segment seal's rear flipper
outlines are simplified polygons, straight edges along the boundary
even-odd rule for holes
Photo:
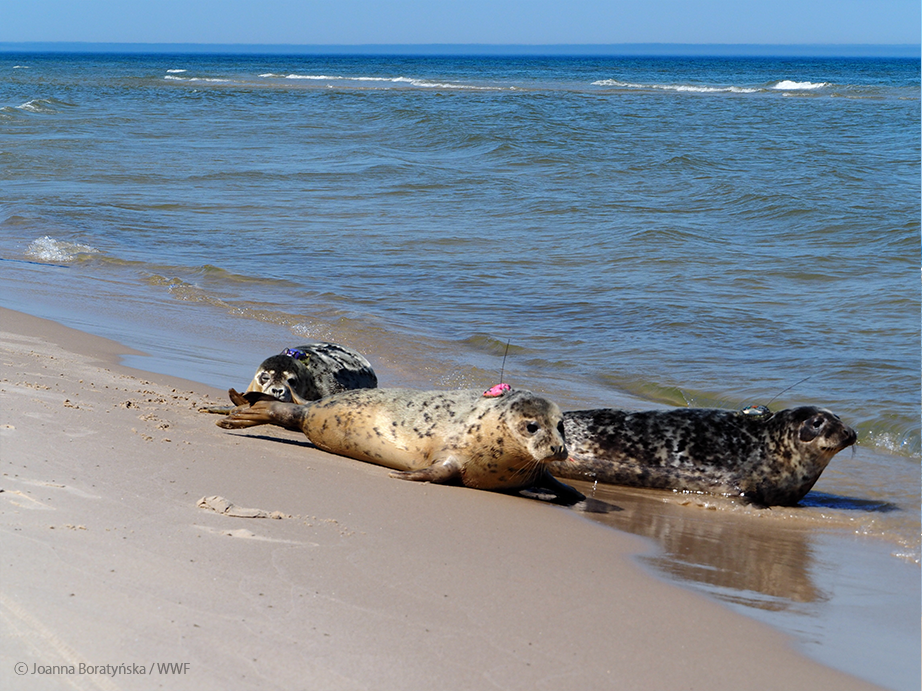
[[[220,427],[227,429],[237,429],[267,424],[274,425],[299,432],[304,432],[304,420],[305,412],[310,407],[289,403],[281,402],[274,398],[261,393],[248,393],[245,398],[239,394],[236,396],[245,401],[253,401],[251,405],[241,405],[233,409],[229,415],[216,423]]]
[[[254,403],[260,400],[277,400],[272,397],[260,392],[249,392],[241,394],[231,387],[228,392],[230,398],[234,406],[210,406],[199,408],[198,412],[205,413],[226,415],[230,415],[238,408],[243,407],[248,408]]]
[[[256,391],[249,391],[242,394],[232,388],[227,391],[234,406],[249,406],[261,401],[277,401],[278,399],[268,394]]]
[[[273,424],[285,426],[278,418],[273,404],[282,405],[291,405],[289,404],[282,404],[272,397],[261,393],[253,392],[244,395],[231,388],[228,392],[232,402],[236,405],[225,418],[216,422],[217,426],[227,429],[237,429],[266,424]]]
[[[281,426],[287,426],[277,419],[270,403],[260,403],[264,401],[278,403],[277,399],[260,392],[251,392],[241,394],[231,387],[228,392],[235,407],[228,407],[226,411],[227,417],[216,422],[217,426],[227,429],[237,429],[266,424],[275,424]],[[293,429],[300,430],[299,426]],[[219,412],[218,408],[213,412]]]
[[[204,407],[198,408],[198,412],[203,413],[216,414],[227,415],[233,412],[235,408],[234,406],[208,406]]]
[[[267,424],[273,424],[273,420],[267,413],[260,411],[253,411],[249,409],[243,410],[236,410],[226,417],[216,422],[216,425],[225,429],[238,429]]]
[[[433,464],[425,468],[419,470],[399,471],[395,470],[390,473],[390,477],[413,481],[425,482],[429,482],[437,484],[446,484],[461,479],[461,465],[453,458],[449,458]]]

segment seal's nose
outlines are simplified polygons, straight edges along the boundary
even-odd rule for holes
[[[855,444],[857,440],[857,434],[855,430],[847,426],[846,430],[845,439],[843,443],[845,447]]]

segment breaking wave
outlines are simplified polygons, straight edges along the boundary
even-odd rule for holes
[[[82,255],[100,254],[99,250],[88,245],[57,240],[48,236],[44,236],[33,241],[28,247],[25,254],[38,261],[45,262],[70,262]]]

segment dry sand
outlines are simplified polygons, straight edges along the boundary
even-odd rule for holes
[[[0,308],[0,420],[2,565],[0,569],[0,686],[4,689],[422,689],[837,689],[875,688],[797,654],[787,637],[698,595],[644,573],[632,559],[647,543],[587,519],[579,512],[520,497],[390,479],[385,469],[319,452],[294,432],[260,427],[246,432],[224,432],[198,406],[224,403],[223,393],[197,384],[122,368],[116,363],[125,349],[116,343]],[[237,517],[217,499],[198,505],[207,496],[279,517]],[[109,673],[80,673],[82,666],[110,666]],[[163,663],[180,663],[169,674]]]

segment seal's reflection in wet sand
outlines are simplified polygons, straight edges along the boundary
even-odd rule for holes
[[[894,546],[860,536],[863,515],[869,510],[886,515],[904,509],[884,501],[812,492],[796,507],[759,508],[719,496],[622,487],[573,481],[573,485],[587,496],[586,503],[615,506],[619,510],[586,512],[587,518],[655,541],[656,548],[638,558],[659,573],[722,601],[737,610],[793,634],[803,652],[820,661],[864,677],[869,665],[881,673],[870,680],[879,683],[886,677],[894,689],[912,688],[913,659],[918,660],[918,565],[895,557]],[[915,593],[908,602],[906,593]]]
[[[655,540],[663,552],[642,558],[667,574],[685,580],[719,588],[718,597],[739,601],[750,606],[769,609],[787,609],[795,603],[822,601],[825,596],[811,578],[812,557],[808,530],[804,528],[780,526],[777,520],[760,521],[756,514],[767,510],[750,507],[722,497],[608,486],[572,481],[589,498],[615,505],[620,511],[586,513],[588,517],[622,530]]]

